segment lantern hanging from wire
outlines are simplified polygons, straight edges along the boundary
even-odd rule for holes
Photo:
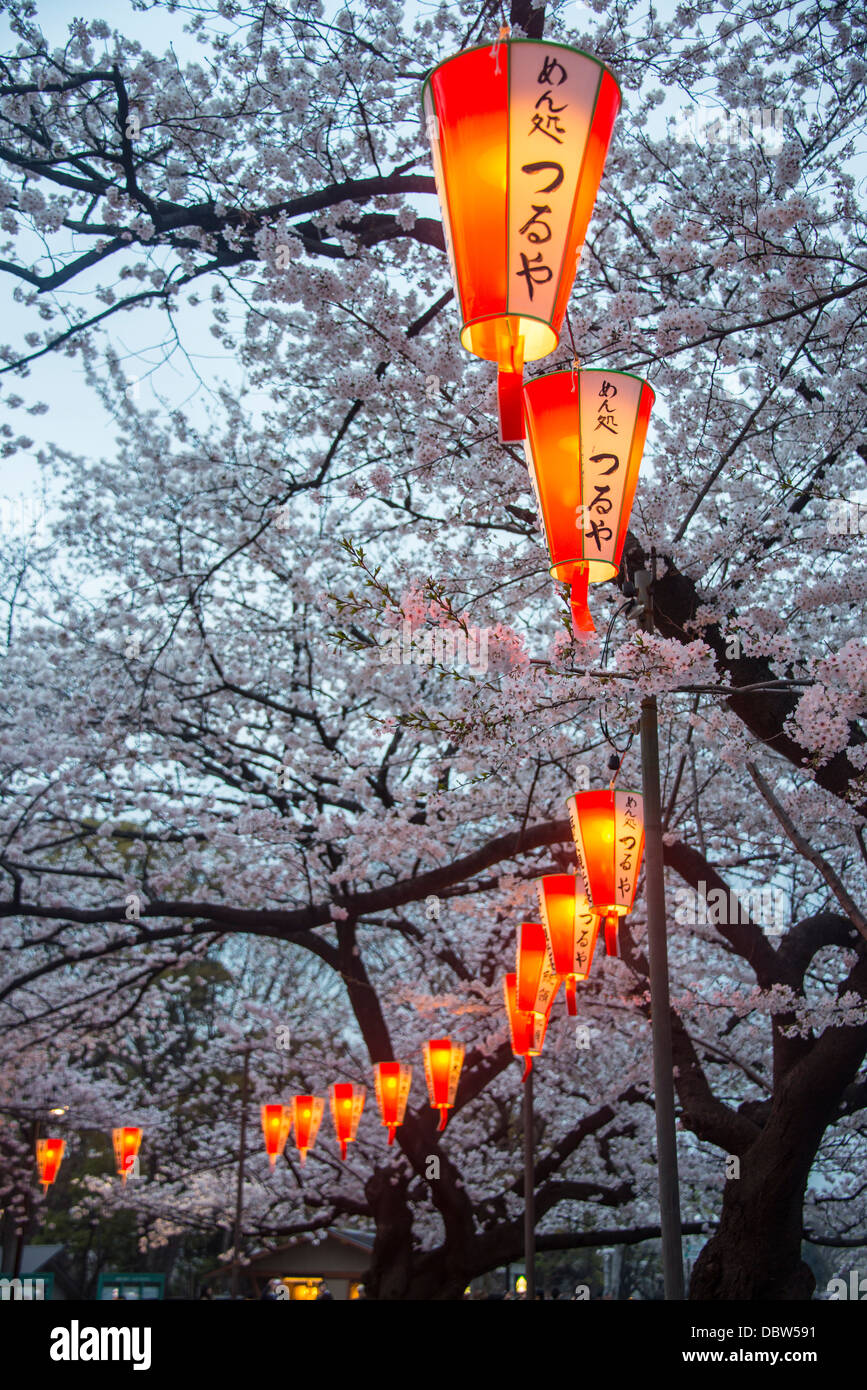
[[[65,1141],[61,1138],[42,1138],[36,1140],[36,1160],[40,1178],[44,1192],[55,1181],[65,1150]]]
[[[594,206],[620,100],[620,87],[606,67],[594,57],[559,43],[522,39],[467,50],[435,67],[424,84],[422,103],[430,142],[445,239],[459,307],[462,347],[498,366],[500,439],[513,442],[524,438],[522,376],[524,363],[544,357],[556,348],[585,235]]]
[[[142,1140],[142,1129],[137,1127],[114,1128],[112,1134],[117,1170],[124,1183],[129,1175],[135,1168],[136,1160]]]
[[[375,1064],[374,1068],[376,1099],[382,1118],[382,1124],[388,1127],[388,1144],[393,1145],[396,1129],[403,1123],[410,1091],[412,1072],[411,1065],[400,1062],[392,1061]]]
[[[559,874],[542,877],[536,881],[541,916],[546,936],[550,969],[564,979],[568,1014],[577,1015],[576,984],[588,977],[601,917],[591,906],[579,876]]]
[[[295,1142],[299,1152],[301,1164],[305,1163],[308,1150],[314,1145],[319,1130],[325,1103],[323,1098],[306,1095],[292,1097],[292,1124],[294,1128]]]
[[[551,577],[569,585],[573,625],[576,635],[595,630],[587,604],[588,584],[615,578],[619,569],[655,394],[650,385],[631,374],[594,369],[551,372],[528,383],[524,389],[527,430],[525,451],[548,546]]]
[[[425,1074],[431,1107],[440,1110],[439,1130],[443,1131],[446,1126],[449,1108],[453,1107],[459,1078],[465,1054],[465,1045],[446,1038],[427,1041],[423,1046]]]
[[[605,942],[608,955],[617,957],[619,953],[618,933],[620,919],[630,911],[634,901],[644,845],[644,816],[642,795],[634,790],[622,788],[577,792],[567,801],[579,870],[590,905],[605,920]]]
[[[517,974],[509,973],[504,976],[504,992],[512,1050],[514,1055],[524,1060],[524,1071],[522,1077],[522,1082],[526,1080],[532,1068],[532,1058],[541,1054],[550,1014],[541,1014],[519,1010],[517,1003]]]
[[[366,1087],[355,1083],[333,1083],[330,1089],[330,1106],[342,1159],[346,1160],[348,1143],[355,1140],[366,1096]]]
[[[292,1113],[290,1107],[280,1104],[269,1104],[261,1106],[261,1118],[267,1154],[271,1169],[275,1167],[277,1159],[283,1154],[292,1126]]]

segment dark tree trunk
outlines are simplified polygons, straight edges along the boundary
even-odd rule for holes
[[[812,1135],[803,1133],[795,1115],[788,1116],[789,1124],[769,1126],[741,1158],[741,1176],[727,1181],[719,1229],[702,1251],[693,1270],[689,1299],[763,1301],[810,1300],[815,1284],[814,1275],[801,1258],[803,1197],[816,1146]]]

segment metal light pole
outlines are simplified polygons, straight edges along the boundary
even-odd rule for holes
[[[657,701],[653,695],[642,698],[640,728],[645,829],[645,880],[648,924],[648,940],[659,1197],[665,1296],[666,1300],[684,1300],[682,1242],[676,1138],[663,853],[658,737]],[[654,631],[651,582],[655,577],[655,552],[651,552],[653,571],[637,571],[635,581],[644,610],[644,627],[649,633]]]
[[[527,1301],[535,1301],[535,1210],[534,1165],[533,1102],[533,1073],[531,1069],[524,1082],[523,1112],[524,1144],[524,1242],[526,1290]]]
[[[248,1043],[245,1049],[243,1066],[239,1163],[236,1194],[236,1206],[234,1227],[231,1290],[232,1299],[238,1298],[239,1248],[241,1233],[245,1155],[246,1147],[247,1107],[249,1064],[251,1047]]]

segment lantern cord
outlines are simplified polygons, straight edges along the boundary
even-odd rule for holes
[[[505,21],[505,15],[503,14],[504,21],[500,28],[499,33],[490,51],[495,63],[495,75],[499,75],[501,71],[499,64],[499,54],[500,48],[504,40],[508,41],[510,34],[510,27]]]
[[[567,309],[566,314],[566,322],[572,348],[572,380],[571,393],[575,393],[577,385],[577,377],[580,365],[570,318]]]
[[[588,567],[583,564],[576,571],[571,581],[570,596],[570,603],[574,634],[580,640],[584,634],[596,631],[589,609],[587,601],[588,596],[589,574]]]

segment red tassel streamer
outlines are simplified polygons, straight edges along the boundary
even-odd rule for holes
[[[614,958],[619,958],[619,914],[613,913],[606,916],[605,927],[605,941],[607,956]]]
[[[589,583],[589,573],[586,565],[581,565],[576,571],[571,583],[570,602],[574,634],[580,639],[584,634],[596,631],[587,603]]]
[[[498,381],[499,440],[503,443],[521,442],[525,437],[525,428],[523,390],[523,371],[498,370]]]

